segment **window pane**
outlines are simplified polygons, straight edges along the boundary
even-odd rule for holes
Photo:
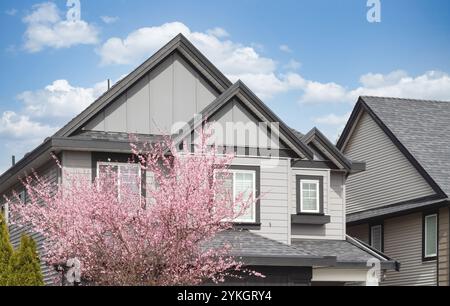
[[[302,182],[302,205],[301,209],[306,212],[310,211],[316,212],[319,210],[318,203],[318,191],[319,185],[318,183],[308,182]]]
[[[437,216],[427,216],[425,220],[426,224],[425,225],[425,255],[428,257],[436,256],[437,252]]]
[[[138,194],[140,193],[141,178],[140,177],[140,166],[137,164],[122,164],[124,165],[120,165],[119,178],[120,184],[120,188],[123,188],[123,190],[128,190],[131,192]]]
[[[382,251],[382,227],[380,226],[375,226],[371,227],[371,246],[377,250],[380,251]]]
[[[234,176],[234,192],[235,198],[242,194],[242,200],[247,202],[250,197],[255,195],[255,190],[253,189],[254,185],[253,181],[254,177],[253,173],[249,172],[235,172],[233,178]],[[237,221],[253,221],[255,216],[254,206],[252,203],[247,209],[243,215],[239,217]],[[237,210],[240,210],[240,207],[236,207]]]

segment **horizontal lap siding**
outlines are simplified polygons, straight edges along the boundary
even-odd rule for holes
[[[390,257],[395,259],[401,263],[401,267],[400,272],[392,271],[387,271],[386,278],[382,285],[418,286],[436,285],[437,279],[437,268],[436,261],[422,262],[422,214],[418,213],[396,218],[388,219],[384,221],[384,238],[385,254]]]
[[[42,235],[35,233],[29,228],[22,228],[12,225],[9,227],[10,235],[10,240],[16,250],[19,247],[21,238],[23,234],[29,234],[33,238],[37,245],[40,258],[42,259],[44,252],[44,239]],[[59,168],[53,164],[49,164],[49,165],[37,171],[39,175],[50,183],[55,184],[55,188],[58,182],[58,178]],[[55,285],[55,279],[58,275],[54,269],[41,261],[41,267],[44,279],[44,282],[48,285]],[[16,185],[16,192],[21,185]]]
[[[439,286],[449,286],[449,207],[444,208],[440,209],[439,214]]]
[[[367,170],[361,173],[352,175],[347,180],[347,214],[370,209],[377,208],[383,206],[423,197],[433,195],[434,191],[384,132],[368,114],[364,113],[360,119],[350,140],[344,150],[345,154],[354,160],[362,161],[366,162]]]
[[[323,176],[324,200],[324,213],[331,217],[331,222],[322,226],[320,225],[292,225],[292,233],[293,238],[342,240],[345,236],[344,188],[345,178],[343,174],[338,172],[331,172],[327,170],[315,169],[292,169],[291,186],[291,214],[296,214],[297,212],[296,175],[309,176]]]
[[[261,199],[260,203],[261,213],[261,229],[253,231],[261,235],[284,243],[288,243],[288,228],[290,225],[290,220],[288,217],[288,160],[280,159],[274,166],[266,166],[265,159],[239,157],[234,160],[232,164],[237,165],[260,166],[261,176],[260,187]]]

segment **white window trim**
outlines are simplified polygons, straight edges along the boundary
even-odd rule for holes
[[[375,225],[370,227],[370,232],[371,238],[370,236],[371,243],[371,247],[375,248],[376,249],[381,252],[382,252],[383,244],[383,226],[381,225]],[[379,236],[380,244],[380,249],[377,249],[374,245],[374,229],[379,229],[380,237]]]
[[[118,186],[119,200],[120,198],[120,166],[127,165],[129,165],[131,164],[129,163],[111,162],[97,162],[97,178],[101,177],[100,176],[100,168],[102,165],[105,166],[117,166],[118,168],[117,178],[118,182]],[[139,184],[139,193],[141,193],[142,187],[142,177],[141,168],[139,164],[132,164],[130,165],[132,165],[136,165],[138,168]]]
[[[300,212],[303,213],[320,213],[320,181],[318,180],[301,179],[299,183],[300,185],[300,195],[299,193],[300,201]],[[308,210],[304,209],[303,192],[303,183],[315,184],[317,186],[316,195],[316,205],[317,209],[313,210]]]
[[[255,223],[256,221],[256,171],[250,170],[229,169],[233,176],[233,201],[235,200],[237,196],[236,191],[236,183],[235,174],[239,173],[246,174],[252,174],[253,189],[252,194],[252,208],[253,214],[252,218],[248,219],[249,218],[236,218],[233,222],[240,223]]]
[[[432,258],[437,256],[438,242],[438,215],[436,214],[433,214],[425,216],[425,224],[424,228],[425,232],[424,237],[424,246],[425,248],[424,253],[424,257],[427,258]],[[436,220],[435,225],[436,223],[436,237],[435,241],[436,247],[436,253],[431,254],[427,254],[428,246],[427,231],[428,227],[427,224],[427,220],[430,218],[435,218]]]

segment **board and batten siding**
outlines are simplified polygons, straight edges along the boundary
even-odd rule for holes
[[[14,248],[16,249],[19,247],[21,238],[23,234],[27,234],[31,236],[36,243],[39,255],[42,260],[44,253],[44,237],[41,235],[34,232],[31,228],[27,227],[19,227],[15,225],[10,225],[9,228],[10,240]],[[59,180],[59,176],[60,170],[56,164],[52,161],[36,171],[39,176],[51,184],[55,184],[55,187]],[[59,275],[52,267],[47,265],[41,260],[41,270],[43,275],[44,281],[46,285],[56,285],[55,280],[58,280]],[[23,189],[23,185],[19,183],[12,188],[9,192],[10,193],[14,190],[18,192]],[[56,192],[56,186],[55,189]]]
[[[436,261],[422,261],[422,237],[423,217],[421,212],[404,216],[384,220],[384,253],[388,256],[395,259],[401,263],[400,272],[392,271],[387,271],[386,278],[381,285],[412,286],[433,286],[437,284],[437,265]]]
[[[320,169],[300,169],[292,168],[291,185],[291,214],[297,214],[297,210],[296,206],[297,200],[296,175],[309,176],[322,176],[323,178],[324,214],[331,216],[331,222],[322,226],[318,225],[292,225],[291,232],[292,238],[301,239],[318,239],[341,240],[345,239],[346,230],[345,227],[345,194],[344,190],[345,182],[345,177],[343,173]]]
[[[436,194],[431,187],[397,147],[371,117],[365,111],[361,116],[349,141],[343,151],[350,159],[366,162],[366,171],[350,176],[347,181],[347,214],[353,213],[420,198]]]
[[[446,207],[440,209],[439,214],[439,242],[438,247],[439,247],[438,251],[439,255],[438,260],[439,260],[438,264],[439,274],[439,286],[450,286],[449,279],[449,249],[450,245],[449,236],[450,225],[449,223],[450,219],[449,212],[450,208]]]
[[[114,132],[123,132],[143,134],[153,134],[170,133],[174,122],[189,122],[195,114],[199,113],[209,104],[216,99],[218,95],[194,69],[179,55],[175,53],[169,57],[153,70],[133,85],[115,101],[91,120],[83,129],[88,130]]]

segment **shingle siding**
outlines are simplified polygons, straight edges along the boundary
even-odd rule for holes
[[[356,126],[351,138],[344,150],[344,153],[354,160],[360,160],[366,162],[367,170],[361,173],[350,176],[347,182],[347,214],[380,207],[428,196],[436,194],[431,187],[383,131],[369,115],[364,112]]]

